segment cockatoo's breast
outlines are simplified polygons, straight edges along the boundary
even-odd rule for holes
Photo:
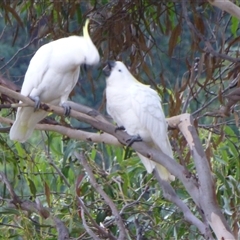
[[[146,128],[140,121],[139,117],[134,110],[136,106],[133,106],[134,102],[132,100],[132,87],[135,87],[130,84],[126,87],[121,88],[121,86],[117,87],[110,87],[108,86],[106,90],[107,100],[108,98],[107,105],[107,110],[109,114],[110,114],[117,124],[119,126],[124,126],[128,134],[133,135],[140,135],[143,140],[147,142],[152,140],[151,139],[151,134]]]

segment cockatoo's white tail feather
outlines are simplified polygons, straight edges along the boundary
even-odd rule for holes
[[[170,182],[175,180],[175,176],[170,173],[166,168],[159,164],[157,164],[155,169],[156,169],[159,175],[163,180],[168,181]]]
[[[88,28],[90,20],[88,19],[87,18],[84,26],[83,29],[83,37],[86,38],[90,38],[88,30]]]
[[[165,180],[170,182],[175,180],[175,176],[172,175],[166,168],[159,164],[157,164],[154,162],[150,160],[144,156],[138,153],[137,153],[142,162],[146,169],[148,173],[152,173],[154,169],[157,171],[161,179]]]
[[[32,131],[29,131],[31,130],[27,128],[27,125],[24,125],[19,118],[18,120],[16,120],[11,128],[10,133],[10,138],[11,140],[15,140],[21,142],[25,142],[28,137],[29,136],[30,136]]]
[[[15,140],[21,142],[25,142],[31,135],[37,123],[43,119],[47,114],[45,111],[41,111],[41,110],[35,112],[34,113],[33,108],[27,107],[26,108],[22,108],[18,111],[16,119],[10,131],[10,138],[11,140]]]

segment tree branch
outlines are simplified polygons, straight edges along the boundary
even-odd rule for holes
[[[180,131],[181,131],[185,138],[191,151],[195,165],[198,175],[199,182],[198,191],[198,206],[200,207],[218,239],[234,239],[230,229],[216,201],[215,186],[213,181],[209,164],[207,158],[203,149],[199,138],[193,124],[193,119],[190,114],[185,114],[171,118],[177,122],[173,126],[177,125]]]
[[[92,232],[95,235],[92,231],[88,226],[86,222],[84,212],[85,212],[91,221],[93,225],[101,235],[103,235],[105,238],[113,240],[116,240],[116,238],[112,235],[110,231],[109,232],[104,229],[103,227],[99,226],[93,218],[92,218],[85,205],[81,198],[82,197],[77,197],[78,202],[81,206],[82,211],[81,212],[81,216],[84,221],[83,222],[84,226],[86,229],[86,230],[91,237],[93,237]],[[85,224],[84,222],[85,220]]]
[[[91,237],[95,240],[101,240],[90,228],[87,224],[84,213],[84,209],[82,212],[81,210],[81,216],[83,225],[86,231],[90,236]]]
[[[204,52],[210,52],[213,56],[218,57],[222,59],[227,60],[231,62],[238,62],[240,61],[239,58],[234,58],[229,56],[225,54],[220,53],[215,50],[214,49],[211,44],[209,40],[207,40],[205,36],[200,33],[194,26],[191,22],[188,17],[187,11],[186,4],[185,4],[187,0],[181,0],[182,4],[183,14],[187,24],[190,30],[191,29],[201,40],[202,41],[203,41],[206,47],[207,51]],[[227,0],[222,0],[225,1],[229,1]],[[219,1],[217,2],[222,2],[223,1]],[[218,1],[216,0],[214,1],[216,2]]]
[[[53,216],[52,219],[54,220],[55,224],[58,234],[58,240],[66,240],[71,238],[69,238],[69,234],[68,230],[61,220],[56,217]]]
[[[168,200],[173,203],[180,208],[183,213],[185,219],[191,224],[195,225],[203,236],[204,236],[204,239],[214,239],[208,226],[206,225],[201,221],[194,215],[193,214],[188,207],[177,195],[175,191],[169,182],[162,180],[159,176],[156,171],[154,171],[154,175],[158,180],[160,183],[163,190],[163,196]]]
[[[229,13],[229,14],[238,18],[239,20],[240,18],[240,9],[237,5],[232,2],[228,0],[208,0],[208,2],[212,5],[217,7],[223,11],[225,11]]]
[[[47,157],[47,159],[50,165],[53,166],[53,167],[56,171],[58,174],[62,179],[69,189],[71,186],[67,179],[62,172],[57,166],[54,162],[51,156],[48,154]]]
[[[99,194],[103,197],[105,201],[109,206],[115,218],[116,224],[118,225],[119,231],[119,235],[118,239],[120,240],[124,240],[127,239],[127,235],[125,227],[121,217],[114,203],[113,202],[103,190],[101,186],[98,184],[90,167],[89,164],[88,164],[84,154],[83,153],[79,154],[80,153],[75,152],[75,155],[80,162],[84,167],[86,171],[88,174],[90,181],[91,184]]]
[[[84,141],[89,142],[103,143],[112,145],[117,146],[122,146],[116,137],[113,136],[105,132],[98,132],[98,133],[82,131],[82,130],[73,129],[68,127],[59,125],[55,125],[39,123],[40,124],[37,124],[35,128],[36,130],[47,131],[52,131],[68,137],[72,139]],[[13,124],[13,120],[6,118],[0,116],[0,122],[6,124],[11,125]],[[7,127],[5,128],[0,128],[2,133],[4,133],[2,132],[8,133],[10,129],[11,128]]]

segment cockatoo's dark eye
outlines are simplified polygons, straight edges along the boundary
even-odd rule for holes
[[[118,71],[121,72],[122,72],[120,68]]]

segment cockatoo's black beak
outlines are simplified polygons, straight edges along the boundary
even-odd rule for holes
[[[86,71],[87,73],[88,67],[88,65],[87,64],[83,64],[82,67],[85,73]]]
[[[107,77],[110,76],[111,72],[111,71],[114,67],[116,64],[116,62],[114,61],[107,61],[107,65],[103,68],[103,72]]]

